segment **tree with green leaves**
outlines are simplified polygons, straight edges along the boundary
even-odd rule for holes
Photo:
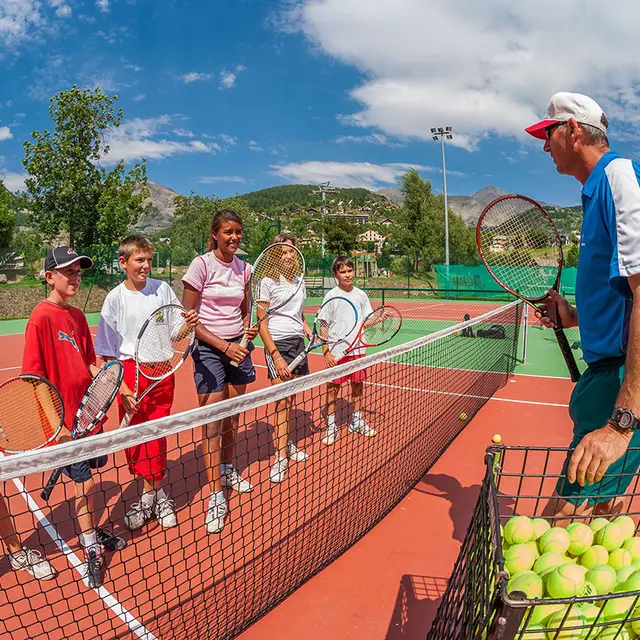
[[[13,207],[13,195],[5,188],[4,183],[0,179],[0,248],[10,248],[12,243],[16,222],[16,213]]]
[[[32,141],[25,141],[23,164],[29,175],[25,182],[32,218],[45,239],[52,241],[61,231],[68,232],[70,244],[76,248],[87,250],[98,245],[110,246],[123,236],[145,210],[144,202],[149,193],[146,187],[146,164],[144,160],[126,173],[124,161],[120,161],[109,171],[100,164],[111,149],[107,142],[109,133],[121,125],[123,111],[114,107],[117,97],[104,94],[100,88],[83,90],[74,85],[70,90],[62,91],[51,98],[49,112],[55,128],[32,132]]]

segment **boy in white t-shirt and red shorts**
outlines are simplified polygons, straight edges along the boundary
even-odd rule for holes
[[[126,280],[108,293],[103,304],[94,349],[104,360],[121,359],[124,369],[124,387],[118,398],[120,421],[128,412],[133,414],[130,426],[169,415],[174,397],[175,382],[173,374],[157,384],[140,403],[136,402],[132,390],[135,385],[135,346],[138,333],[147,318],[162,305],[181,304],[168,283],[148,277],[152,270],[153,245],[145,236],[128,236],[119,245],[119,264],[126,274]],[[174,505],[162,487],[162,482],[166,474],[166,463],[167,445],[165,437],[125,449],[130,472],[144,479],[144,489],[140,501],[134,504],[125,516],[125,524],[131,530],[138,530],[154,517],[163,528],[174,527],[177,523]],[[138,380],[138,396],[153,382],[141,375]],[[198,315],[196,311],[188,311],[184,321],[194,326],[198,325]]]
[[[328,383],[326,393],[327,415],[327,432],[321,443],[328,445],[333,445],[338,436],[338,428],[335,421],[336,401],[340,386],[346,382],[350,382],[353,410],[353,416],[349,427],[350,431],[364,436],[371,437],[376,435],[375,429],[369,426],[362,415],[362,407],[363,385],[367,377],[366,370],[362,369],[351,374],[337,378]],[[363,321],[373,311],[367,294],[359,288],[353,286],[354,270],[354,264],[348,256],[339,256],[334,259],[332,266],[332,272],[339,284],[325,295],[323,303],[332,298],[338,296],[346,298],[352,302],[356,309],[357,315],[356,325],[351,334],[345,337],[344,341],[348,346],[354,340]],[[323,345],[323,352],[327,366],[331,367],[364,357],[367,353],[364,348],[356,349],[348,355],[337,360],[327,345]]]

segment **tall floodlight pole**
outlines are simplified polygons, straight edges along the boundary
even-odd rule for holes
[[[452,126],[448,126],[444,127],[430,128],[434,142],[440,140],[441,144],[442,156],[443,178],[444,207],[445,211],[445,264],[449,266],[449,241],[448,218],[448,201],[446,175],[445,148],[445,138],[450,141],[453,136]]]
[[[312,192],[313,195],[321,195],[322,199],[322,238],[321,242],[322,246],[322,256],[325,257],[325,243],[324,228],[325,218],[327,210],[326,203],[326,193],[334,193],[339,191],[339,189],[334,187],[330,187],[330,181],[319,184],[317,189]]]

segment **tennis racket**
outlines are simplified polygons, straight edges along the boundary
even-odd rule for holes
[[[272,244],[263,251],[255,261],[250,278],[251,318],[259,307],[265,314],[256,321],[255,328],[266,318],[274,312],[286,305],[298,292],[304,282],[305,264],[304,258],[300,251],[291,244],[286,242]],[[249,341],[244,335],[240,344],[245,349]],[[238,368],[239,364],[232,359],[232,365]]]
[[[367,315],[360,327],[355,338],[342,355],[345,356],[359,349],[369,347],[376,347],[386,343],[393,339],[399,333],[402,323],[402,316],[399,310],[390,305],[384,305],[377,308]]]
[[[195,337],[195,328],[185,322],[184,317],[186,310],[181,305],[169,304],[156,309],[145,322],[141,328],[136,339],[135,354],[136,372],[134,394],[135,400],[140,401],[161,381],[173,374],[184,362],[191,352]],[[138,395],[140,375],[153,382],[142,393]],[[128,427],[133,414],[125,414],[119,428]]]
[[[476,237],[480,255],[489,273],[503,289],[522,300],[541,314],[548,317],[553,322],[555,335],[568,368],[572,381],[576,382],[581,375],[562,326],[556,304],[550,305],[548,289],[558,291],[563,264],[563,255],[561,239],[556,228],[547,212],[535,200],[519,195],[508,195],[496,199],[485,208],[477,222]],[[545,302],[549,310],[544,310],[540,305]]]
[[[90,434],[100,425],[117,394],[123,379],[123,366],[119,360],[111,360],[104,365],[93,379],[83,397],[76,413],[71,433],[73,439],[78,439]],[[47,502],[64,469],[58,468],[52,472],[41,494],[41,498]]]
[[[357,311],[353,303],[344,297],[336,296],[324,302],[318,311],[314,320],[312,337],[304,351],[297,356],[288,366],[289,371],[293,372],[296,368],[312,350],[318,349],[324,345],[328,345],[332,352],[341,343],[345,343],[350,335],[354,331],[357,321]]]
[[[53,384],[40,376],[29,374],[24,374],[5,381],[0,387],[0,451],[11,454],[40,449],[56,441],[64,423],[64,405],[59,392]]]

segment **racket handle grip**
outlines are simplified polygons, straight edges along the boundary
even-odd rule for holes
[[[52,472],[42,492],[41,493],[41,497],[44,501],[48,502],[50,496],[56,484],[62,473],[62,469],[58,468]]]
[[[288,369],[291,373],[297,368],[307,355],[307,351],[303,351],[290,363],[288,365]]]
[[[119,428],[124,428],[128,427],[132,418],[132,414],[128,413],[127,413],[122,420]]]
[[[241,347],[246,348],[249,342],[249,341],[245,334],[239,344],[240,344]],[[231,360],[231,365],[237,368],[239,365],[239,363],[233,360]]]
[[[555,335],[568,368],[572,382],[577,382],[581,375],[571,348],[564,332],[561,327],[554,328]]]

